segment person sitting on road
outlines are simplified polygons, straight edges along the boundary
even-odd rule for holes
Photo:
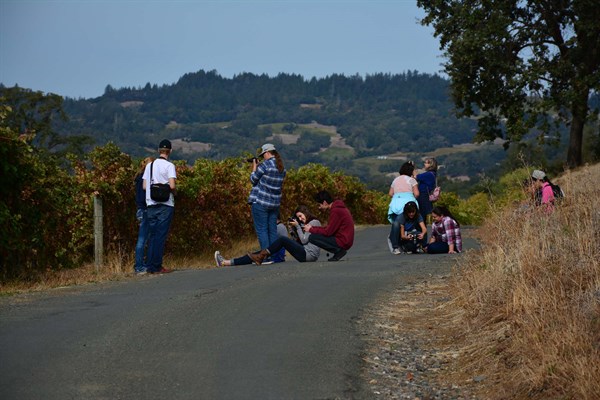
[[[458,253],[462,251],[462,242],[460,226],[459,224],[447,208],[442,206],[435,206],[432,211],[432,216],[433,220],[432,227],[432,236],[427,247],[427,253],[431,254],[450,253]]]
[[[217,267],[239,265],[246,265],[254,263],[260,266],[266,258],[273,254],[277,254],[281,249],[286,250],[299,262],[312,262],[318,260],[320,253],[320,248],[313,244],[309,243],[310,233],[302,228],[307,226],[316,227],[321,226],[320,222],[309,210],[307,206],[301,205],[295,210],[295,218],[290,219],[289,224],[291,226],[293,239],[286,236],[279,236],[269,247],[258,252],[248,254],[239,258],[229,259],[225,259],[218,250],[214,254]]]
[[[338,261],[347,254],[347,251],[352,247],[354,240],[354,224],[352,216],[342,200],[337,199],[333,200],[331,195],[326,191],[321,191],[316,194],[314,199],[318,204],[320,211],[329,210],[330,214],[327,227],[314,227],[310,225],[305,225],[305,231],[310,233],[309,242],[329,252],[334,254],[328,261]]]
[[[406,204],[404,208],[404,211],[399,218],[400,220],[400,248],[404,250],[407,253],[416,253],[420,251],[422,252],[422,248],[427,246],[427,230],[422,215],[418,211],[417,203],[411,201]],[[397,248],[393,250],[393,254],[401,254],[401,250]]]

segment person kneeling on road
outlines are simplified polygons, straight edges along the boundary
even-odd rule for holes
[[[327,261],[338,261],[346,255],[347,251],[352,247],[354,239],[354,224],[352,216],[350,212],[346,207],[343,201],[339,200],[333,200],[330,194],[326,191],[321,191],[314,196],[320,210],[329,210],[330,214],[327,226],[323,227],[305,226],[305,232],[310,232],[309,242],[333,254]]]

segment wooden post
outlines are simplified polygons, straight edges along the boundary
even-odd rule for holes
[[[94,228],[95,250],[95,264],[96,272],[99,272],[99,268],[103,265],[103,213],[102,200],[96,193],[94,196]]]

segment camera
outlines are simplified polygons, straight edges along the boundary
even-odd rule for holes
[[[246,162],[251,163],[255,161],[255,159],[258,163],[258,158],[254,157],[250,157],[252,158],[248,158],[247,157]]]
[[[295,216],[291,216],[293,217],[288,218],[288,222],[292,222],[295,221],[301,228],[304,224]]]
[[[418,230],[414,229],[412,230],[407,232],[406,235],[412,240],[414,244],[417,244],[418,240],[418,234],[420,233]]]
[[[296,227],[290,227],[290,228],[289,232],[292,238],[297,241],[300,242],[300,238],[298,234],[297,229]],[[295,221],[298,225],[297,226],[301,228],[303,228],[304,224],[295,216],[291,216],[293,217],[288,218],[288,223],[293,222]]]

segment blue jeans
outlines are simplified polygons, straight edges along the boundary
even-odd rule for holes
[[[393,214],[394,216],[392,222],[391,230],[390,235],[390,239],[392,246],[392,248],[398,248],[399,246],[400,228],[400,218],[402,214]]]
[[[289,251],[294,258],[300,262],[306,262],[306,252],[303,245],[292,239],[285,237],[279,236],[277,240],[268,247],[268,249],[272,256],[276,254],[281,250],[285,251],[285,250]],[[247,255],[237,258],[233,259],[233,265],[248,265],[253,263],[252,259]]]
[[[404,249],[404,251],[409,252],[416,252],[419,245],[422,247],[426,247],[427,245],[427,234],[425,234],[422,239],[417,239],[415,244],[415,240],[409,240],[401,239],[400,242],[400,247]]]
[[[280,236],[277,240],[270,245],[268,249],[272,255],[278,254],[281,251],[287,250],[294,258],[300,262],[306,262],[306,252],[303,245],[292,239],[287,237]]]
[[[279,213],[279,207],[273,208],[267,208],[257,203],[253,203],[251,208],[255,229],[261,249],[266,249],[278,238],[277,227],[277,217]]]
[[[147,271],[153,273],[161,270],[165,244],[174,213],[174,207],[163,205],[153,206],[147,208],[147,217],[149,225],[149,230],[148,247],[145,267]]]
[[[427,247],[427,253],[432,254],[439,254],[448,253],[449,251],[449,247],[448,243],[439,241],[435,241],[437,242],[430,243]]]
[[[134,268],[135,272],[140,272],[144,271],[144,253],[145,247],[149,234],[149,225],[147,213],[147,210],[143,209],[138,209],[138,216],[141,217],[139,229],[137,242],[135,252],[135,264]]]

